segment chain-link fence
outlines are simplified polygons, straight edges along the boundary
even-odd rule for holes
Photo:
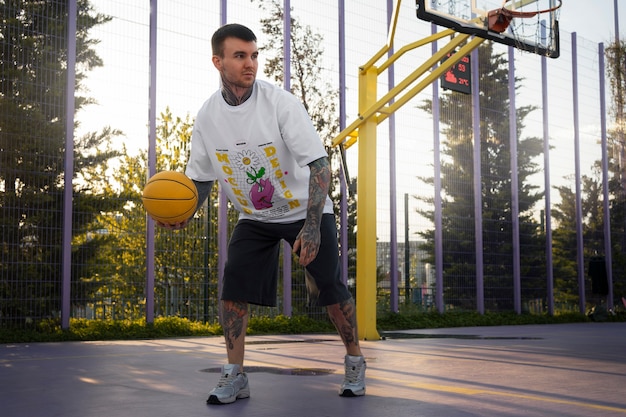
[[[216,189],[185,231],[156,230],[151,237],[140,197],[149,171],[150,136],[155,134],[156,169],[184,170],[195,112],[220,83],[211,63],[210,36],[222,22],[241,22],[256,31],[261,48],[269,43],[261,23],[280,2],[238,0],[225,2],[161,1],[152,11],[150,2],[78,0],[76,36],[68,41],[73,1],[9,2],[2,3],[0,94],[0,325],[22,327],[62,315],[63,303],[69,301],[71,317],[95,319],[134,319],[146,317],[146,306],[152,306],[155,316],[179,316],[208,323],[217,321],[221,249],[237,215],[224,207]],[[377,205],[379,303],[388,308],[391,296],[426,309],[436,308],[437,280],[441,280],[443,309],[521,310],[536,313],[581,309],[607,298],[603,291],[595,291],[588,266],[591,259],[611,260],[603,279],[611,279],[612,303],[626,293],[626,220],[623,123],[610,76],[603,70],[601,46],[561,30],[561,58],[542,61],[542,57],[490,43],[481,46],[470,64],[478,69],[480,100],[480,193],[474,193],[473,96],[441,89],[426,89],[379,127]],[[317,82],[331,88],[341,126],[358,116],[358,70],[387,40],[386,2],[359,0],[340,6],[334,1],[291,0],[291,17],[320,36]],[[288,262],[281,273],[278,307],[253,309],[255,315],[308,315],[325,320],[323,310],[309,306],[302,269]],[[356,150],[346,150],[347,183],[346,221],[341,224],[345,279],[353,292],[358,281],[355,269],[355,210]],[[415,18],[414,3],[403,2],[396,37],[398,47],[430,35],[431,25]],[[399,81],[433,53],[424,47],[393,65],[393,77]],[[512,188],[511,124],[514,118],[518,185]],[[438,268],[435,217],[441,216],[441,264]],[[434,206],[434,176],[440,176],[442,207]],[[515,101],[509,96],[509,60],[514,60]],[[265,50],[260,55],[260,69],[283,50]],[[73,194],[66,194],[66,173],[72,171]],[[68,68],[74,68],[75,88],[68,90]],[[379,91],[386,91],[395,80],[379,81]],[[433,170],[436,142],[441,171]],[[606,111],[602,113],[602,87],[606,88]],[[479,222],[476,210],[476,195],[481,197]],[[439,113],[433,114],[433,101],[439,102]],[[259,78],[275,79],[259,70]],[[338,185],[332,196],[340,202]]]

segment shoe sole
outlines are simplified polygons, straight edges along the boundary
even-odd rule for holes
[[[208,399],[207,400],[207,404],[219,405],[230,404],[234,402],[238,399],[245,399],[250,397],[250,393],[242,393],[240,392],[237,396],[224,399],[220,400],[216,395],[210,395]]]
[[[356,397],[365,395],[365,389],[355,392],[350,389],[346,389],[339,394],[342,397]]]

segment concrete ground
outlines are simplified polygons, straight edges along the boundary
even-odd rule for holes
[[[248,337],[246,361],[252,396],[229,405],[206,405],[207,393],[219,379],[219,368],[226,357],[222,337],[106,342],[78,342],[0,345],[0,417],[70,417],[121,416],[137,417],[192,416],[263,416],[334,417],[429,416],[446,417],[469,416],[509,417],[518,416],[626,416],[626,323],[586,323],[580,324],[485,327],[405,331],[386,335],[386,340],[361,342],[368,364],[366,397],[339,398],[337,390],[343,374],[343,347],[337,335],[303,335]]]

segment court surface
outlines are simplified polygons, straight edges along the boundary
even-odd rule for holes
[[[626,323],[583,323],[579,324],[483,327],[404,331],[387,335],[386,340],[361,342],[368,364],[366,397],[343,398],[336,395],[343,373],[343,347],[337,335],[303,335],[248,337],[246,363],[252,396],[230,405],[215,406],[204,403],[208,392],[218,380],[218,371],[226,356],[222,337],[103,342],[78,342],[0,345],[0,415],[4,417],[175,416],[261,416],[336,417],[435,416],[439,417],[482,416],[504,417],[513,416],[626,416]]]

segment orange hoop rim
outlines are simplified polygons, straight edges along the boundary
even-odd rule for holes
[[[513,17],[528,18],[534,17],[538,14],[547,13],[554,11],[558,9],[562,6],[562,0],[557,0],[558,4],[551,8],[530,12],[521,12],[505,8],[504,5],[508,0],[504,0],[503,3],[502,8],[493,11],[506,11],[506,13]]]

